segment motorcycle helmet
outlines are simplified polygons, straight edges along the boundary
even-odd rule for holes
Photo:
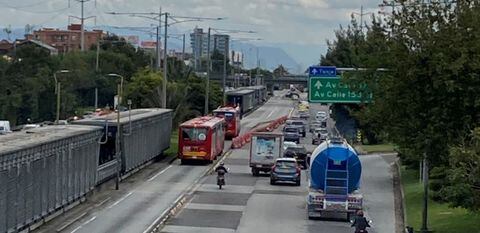
[[[357,216],[363,217],[364,215],[363,211],[362,210],[358,210],[357,212]]]

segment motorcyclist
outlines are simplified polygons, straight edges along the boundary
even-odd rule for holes
[[[214,170],[217,172],[217,185],[218,183],[220,190],[222,187],[222,185],[225,185],[225,179],[224,177],[225,173],[228,173],[228,169],[225,167],[223,162],[219,163],[221,164]]]
[[[367,220],[364,216],[364,214],[362,210],[358,210],[356,214],[357,214],[355,218],[352,223],[351,227],[355,227],[355,233],[364,232],[366,232],[366,228],[370,226]]]
[[[224,163],[222,161],[217,168],[215,170],[219,176],[222,175],[222,176],[226,173],[228,173],[228,169],[226,168]]]

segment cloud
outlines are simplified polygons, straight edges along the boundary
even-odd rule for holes
[[[97,0],[97,7],[92,1],[86,3],[86,16],[97,16],[97,24],[102,25],[129,26],[149,26],[157,22],[148,19],[109,15],[104,12],[158,12],[161,3],[162,11],[168,11],[173,15],[211,17],[226,17],[228,20],[197,22],[174,25],[177,31],[188,31],[196,26],[205,27],[212,27],[245,30],[253,30],[258,32],[255,37],[263,38],[262,43],[289,44],[301,45],[305,47],[312,46],[321,46],[325,44],[325,40],[333,38],[335,29],[340,25],[345,25],[349,22],[351,13],[355,11],[359,13],[361,4],[370,11],[378,11],[377,6],[380,0],[233,0],[101,0]],[[0,1],[0,8],[3,12],[0,16],[1,28],[10,24],[14,27],[23,27],[27,24],[34,24],[38,26],[65,27],[68,23],[68,15],[78,16],[80,12],[79,4],[72,0],[70,8],[66,9],[69,1],[63,0],[51,0],[39,5],[37,0],[18,0],[8,4],[10,8]],[[10,6],[24,6],[29,4],[37,5],[31,8],[13,9]],[[53,12],[48,14],[37,14],[31,12],[46,12],[47,10]],[[88,20],[87,24],[93,27],[93,20]],[[232,35],[232,37],[246,37],[242,35]],[[317,55],[315,61],[319,60]]]

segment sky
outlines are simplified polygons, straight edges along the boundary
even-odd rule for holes
[[[334,39],[334,30],[338,29],[340,25],[347,25],[353,12],[359,13],[362,4],[365,12],[378,13],[380,0],[95,0],[89,0],[85,5],[85,17],[92,16],[97,16],[86,21],[87,26],[92,27],[98,25],[144,27],[157,23],[149,19],[134,17],[105,14],[108,12],[158,12],[161,6],[163,12],[168,11],[172,16],[221,17],[226,19],[219,21],[187,22],[174,25],[176,32],[189,32],[196,26],[205,28],[210,27],[220,29],[255,31],[255,34],[237,33],[231,33],[232,38],[242,39],[247,38],[262,39],[249,42],[261,46],[272,46],[282,48],[299,63],[303,66],[318,63],[321,54],[326,53],[326,40]],[[56,27],[65,28],[69,22],[79,22],[73,16],[80,17],[80,3],[76,0],[0,0],[0,27],[24,28],[26,24],[34,25],[36,29],[43,27]],[[370,16],[364,16],[364,20],[370,20]],[[132,34],[141,33],[132,30]]]

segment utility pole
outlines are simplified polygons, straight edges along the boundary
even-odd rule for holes
[[[84,29],[84,5],[85,1],[89,1],[87,0],[80,0],[81,4],[81,50],[82,52],[85,51],[85,46]]]
[[[257,46],[256,52],[257,64],[256,75],[255,82],[256,80],[256,85],[259,85],[259,79],[258,81],[259,75],[260,64],[259,57],[259,49]]]
[[[391,8],[391,32],[393,36],[395,22],[394,19],[394,14],[396,5],[397,6],[393,0],[388,0],[390,1],[384,0],[382,0],[384,1],[380,4],[378,6],[383,9],[383,7],[390,6]],[[382,11],[377,12],[380,14],[386,15],[389,14]]]
[[[159,11],[158,18],[157,35],[157,44],[156,49],[157,49],[156,53],[157,61],[157,71],[160,71],[161,69],[161,54],[160,56],[161,50],[161,41],[160,37],[161,23],[162,10],[160,6]]]
[[[226,104],[226,86],[227,68],[227,58],[228,48],[227,43],[225,43],[224,54],[224,58],[223,80],[223,90],[222,103],[224,107]]]
[[[183,34],[183,40],[182,55],[182,61],[186,60],[185,59],[185,36],[187,35]]]
[[[363,7],[363,6],[362,4],[360,11],[360,13],[354,12],[351,14],[355,15],[359,15],[360,17],[360,31],[363,32],[363,26],[364,22],[363,20],[363,16],[370,14],[372,13],[370,12],[364,12]],[[385,4],[387,3],[382,3]],[[382,5],[381,3],[380,5]]]
[[[164,25],[164,71],[164,79],[162,83],[162,108],[166,108],[167,106],[167,102],[166,98],[167,98],[166,92],[167,86],[168,76],[168,64],[167,45],[167,37],[168,21],[168,17],[169,13],[165,13],[164,16],[165,16]]]
[[[95,16],[85,17],[84,15],[85,9],[84,11],[85,5],[85,3],[92,1],[93,0],[73,0],[79,2],[81,5],[81,15],[80,17],[72,16],[68,16],[74,18],[75,18],[80,20],[81,24],[80,32],[81,34],[80,38],[81,42],[80,43],[82,52],[85,51],[85,28],[84,26],[85,20],[92,18],[95,18]],[[96,0],[95,0],[95,4],[96,4]]]
[[[428,229],[428,198],[429,170],[429,166],[426,152],[424,155],[423,162],[423,175],[422,173],[423,181],[423,186],[424,190],[423,199],[422,223],[421,233],[426,233],[430,232]]]
[[[139,17],[157,21],[158,22],[157,33],[157,67],[159,71],[161,66],[160,59],[161,61],[160,50],[160,36],[161,29],[160,31],[162,16],[165,15],[165,20],[164,25],[165,29],[164,42],[164,81],[162,87],[162,107],[166,109],[166,94],[167,90],[166,90],[168,78],[167,61],[167,48],[168,26],[175,24],[187,22],[209,20],[223,20],[223,18],[196,17],[192,17],[172,16],[169,12],[162,13],[161,7],[159,14],[155,13],[143,12],[144,13],[134,12],[129,13],[127,12],[122,13],[112,12],[108,12],[108,14],[117,15],[127,15],[133,17]],[[172,18],[174,22],[169,24],[167,23],[168,18]],[[182,21],[177,19],[184,19]]]
[[[364,16],[363,9],[363,5],[361,5],[360,20],[360,29],[363,33],[363,14]]]
[[[208,29],[207,44],[207,77],[206,82],[205,99],[204,114],[205,116],[208,115],[209,109],[208,110],[209,100],[209,84],[210,78],[211,60],[210,56],[211,36],[211,28]]]

